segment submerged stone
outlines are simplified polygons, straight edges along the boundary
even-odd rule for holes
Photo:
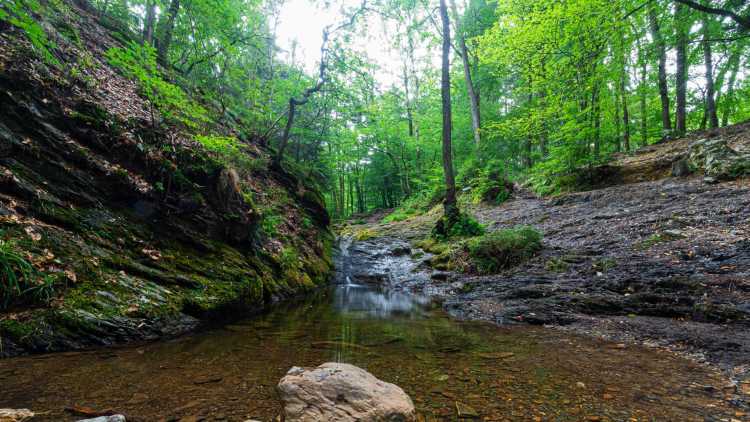
[[[20,422],[28,420],[34,417],[36,414],[28,409],[9,409],[0,409],[0,422]]]
[[[126,422],[126,420],[125,416],[119,414],[115,414],[117,415],[102,416],[94,418],[80,420],[77,422]]]
[[[284,407],[283,411],[286,422],[341,421],[376,422],[404,422],[416,420],[415,409],[411,399],[400,387],[380,380],[364,370],[353,365],[342,363],[325,363],[315,368],[292,367],[277,385]]]

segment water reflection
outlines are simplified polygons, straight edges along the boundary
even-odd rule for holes
[[[346,284],[335,286],[333,298],[333,307],[339,313],[359,315],[365,315],[369,317],[382,318],[401,317],[408,316],[413,318],[424,317],[425,311],[431,302],[430,298],[426,296],[399,291],[390,290],[386,288],[379,288],[362,284]]]

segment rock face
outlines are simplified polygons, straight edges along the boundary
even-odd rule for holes
[[[742,175],[750,173],[750,155],[741,153],[729,147],[726,140],[718,138],[716,139],[704,139],[698,140],[690,145],[690,149],[688,162],[692,167],[703,169],[705,176],[719,180],[732,179]]]
[[[395,385],[381,381],[366,371],[353,365],[341,363],[325,363],[315,368],[306,368],[292,367],[277,386],[284,405],[284,415],[287,422],[350,421],[369,422],[403,422],[415,420],[415,409],[411,400],[402,389]]]

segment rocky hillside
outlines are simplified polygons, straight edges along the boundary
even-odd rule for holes
[[[34,17],[47,34],[46,50],[33,43],[19,28],[0,21],[0,277],[0,355],[52,351],[175,335],[193,328],[206,318],[226,316],[229,310],[256,311],[275,300],[309,290],[324,282],[331,268],[328,218],[319,193],[292,170],[272,166],[264,146],[228,116],[199,123],[177,119],[156,110],[143,94],[143,84],[124,76],[122,69],[113,67],[110,50],[127,41],[126,35],[104,27],[97,15],[73,3],[59,2],[50,13]],[[199,104],[210,113],[212,104]]]
[[[434,271],[428,284],[430,291],[441,291],[448,309],[462,318],[490,320],[502,324],[526,323],[553,326],[624,341],[640,341],[686,351],[723,366],[733,377],[750,378],[750,281],[750,182],[747,177],[750,161],[750,124],[746,123],[656,144],[614,159],[609,165],[581,172],[591,177],[578,179],[580,191],[541,199],[518,186],[511,199],[500,205],[464,205],[491,233],[521,225],[534,227],[543,237],[543,248],[531,258],[496,274],[462,273],[454,261],[457,245],[423,243],[441,212],[439,206],[428,213],[401,222],[379,223],[383,215],[348,229],[362,237],[384,236],[409,239],[437,255],[429,260]]]

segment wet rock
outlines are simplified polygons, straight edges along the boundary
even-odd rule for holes
[[[444,281],[448,279],[449,275],[449,273],[445,272],[435,272],[431,274],[431,279],[433,280],[440,281]]]
[[[34,417],[35,416],[34,412],[33,412],[28,409],[0,409],[0,422],[18,422],[25,421]]]
[[[689,164],[687,160],[683,158],[673,161],[671,173],[673,177],[685,177],[691,174],[692,172],[690,168]]]
[[[397,256],[402,256],[411,254],[411,248],[408,246],[399,246],[391,250],[392,255]]]
[[[115,414],[117,415],[104,416],[88,419],[79,420],[78,422],[126,422],[126,417],[120,414]]]
[[[283,412],[286,422],[329,421],[350,421],[371,422],[382,421],[403,422],[416,420],[414,404],[399,386],[381,381],[366,371],[353,365],[341,363],[325,363],[315,368],[306,368],[292,367],[277,386],[284,406]]]

